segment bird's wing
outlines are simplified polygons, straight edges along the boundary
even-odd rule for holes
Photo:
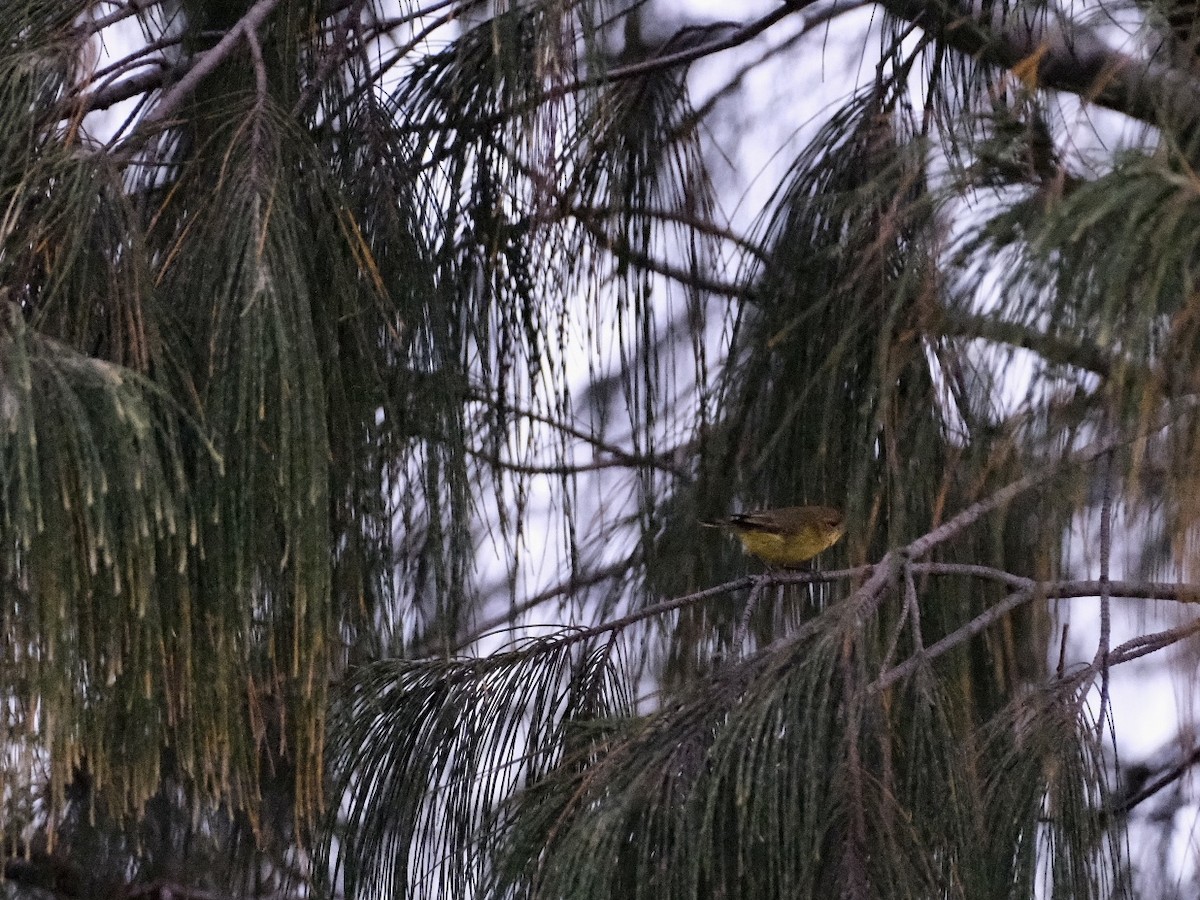
[[[759,530],[775,530],[779,528],[779,524],[775,516],[770,513],[762,512],[748,513],[735,514],[726,519],[725,524],[733,525],[743,528]]]

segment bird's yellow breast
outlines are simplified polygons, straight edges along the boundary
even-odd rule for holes
[[[798,565],[814,557],[837,542],[843,534],[843,529],[819,524],[810,524],[789,533],[784,533],[755,529],[734,528],[746,553],[757,557],[769,565],[785,567]]]

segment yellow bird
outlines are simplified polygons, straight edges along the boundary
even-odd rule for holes
[[[708,527],[724,527],[730,529],[741,541],[744,551],[771,566],[787,568],[798,566],[835,544],[844,535],[845,525],[843,514],[835,508],[820,506],[795,506],[749,513],[735,514],[726,519],[700,523]]]

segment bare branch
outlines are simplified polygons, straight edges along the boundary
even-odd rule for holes
[[[162,57],[148,58],[166,49],[182,42],[182,36],[177,34],[158,38],[141,46],[136,50],[96,71],[85,81],[80,83],[74,91],[72,96],[77,96],[93,89],[99,92],[105,91],[122,76],[138,68],[149,66],[161,70],[167,65]],[[94,87],[101,79],[105,79],[98,89]]]
[[[568,630],[545,640],[546,648],[556,648],[590,639],[607,633],[621,630],[632,624],[715,597],[751,587],[759,581],[755,577],[747,576],[740,579],[650,605],[612,621],[592,627],[575,630]]]
[[[187,69],[183,67],[166,70],[158,69],[150,69],[125,78],[109,87],[81,97],[71,105],[72,112],[86,113],[91,111],[108,109],[115,105],[161,87],[167,79]]]
[[[689,230],[711,235],[733,244],[739,249],[761,261],[768,261],[769,255],[763,247],[741,235],[734,233],[728,225],[722,225],[680,210],[661,208],[629,207],[590,207],[574,206],[571,213],[579,218],[600,219],[637,215],[685,225]],[[565,195],[556,191],[556,198],[565,201]],[[733,287],[728,288],[743,293],[744,289]]]
[[[539,640],[539,645],[545,650],[590,639],[603,634],[621,630],[632,624],[703,601],[756,586],[780,583],[825,583],[863,576],[871,567],[859,567],[851,569],[826,572],[792,573],[782,577],[769,573],[758,576],[747,576],[709,588],[653,604],[609,622],[583,629],[565,631],[553,636]],[[562,588],[554,588],[556,595]]]
[[[1109,665],[1127,662],[1158,651],[1181,641],[1200,632],[1200,619],[1164,631],[1131,639],[1113,650],[1109,655]],[[1191,602],[1200,602],[1193,599]]]
[[[741,26],[731,23],[726,23],[732,30],[724,37],[716,41],[704,43],[674,52],[661,53],[650,59],[611,69],[599,76],[581,79],[565,86],[565,90],[572,91],[588,86],[630,78],[676,67],[715,53],[744,44],[794,12],[798,8],[785,4],[758,19]],[[672,41],[668,41],[665,47],[669,48]]]

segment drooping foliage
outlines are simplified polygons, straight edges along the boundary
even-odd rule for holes
[[[786,3],[753,20],[697,24],[666,3],[314,0],[13,1],[0,8],[0,677],[6,700],[0,782],[6,871],[20,890],[103,894],[583,897],[1113,897],[1153,884],[1132,865],[1125,827],[1150,797],[1124,782],[1108,685],[1117,665],[1175,645],[1195,632],[1187,623],[1116,646],[1109,621],[1114,596],[1194,601],[1190,584],[1118,581],[1112,509],[1154,519],[1140,571],[1189,578],[1194,567],[1196,416],[1196,79],[1186,8],[1077,9],[884,0],[863,33],[848,4]],[[749,578],[732,541],[697,524],[735,509],[810,503],[844,509],[848,534],[809,571]],[[794,137],[764,151],[743,81],[770,70],[803,100],[822,24],[871,59],[851,88],[821,82],[834,102]],[[1101,609],[1100,648],[1070,653],[1060,602]],[[763,170],[762,210],[728,213],[749,183],[736,159]],[[1094,23],[1117,13],[1135,26],[1131,53]],[[730,54],[740,59],[715,91],[704,82]]]

